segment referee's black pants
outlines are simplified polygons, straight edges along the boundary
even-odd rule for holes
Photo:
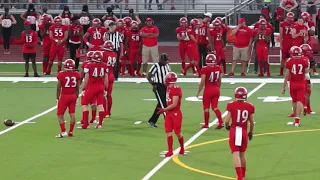
[[[206,66],[206,64],[205,60],[208,53],[208,49],[206,44],[198,44],[199,58],[199,67],[202,68],[204,66]]]
[[[151,122],[155,124],[157,123],[155,122],[157,122],[160,115],[158,113],[157,115],[158,109],[159,108],[164,108],[167,107],[166,96],[166,86],[163,84],[158,83],[157,86],[157,91],[155,93],[156,98],[158,102],[156,107],[151,117],[148,122],[150,123]],[[161,106],[163,105],[163,107]],[[161,104],[162,102],[162,105]]]
[[[115,66],[114,73],[115,80],[119,80],[118,79],[120,68],[120,60],[119,62],[120,56],[120,51],[114,50],[114,51],[117,55],[116,62]]]

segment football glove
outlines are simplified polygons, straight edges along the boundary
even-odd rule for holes
[[[249,140],[250,142],[253,138],[253,133],[249,132],[248,135]]]
[[[157,108],[158,111],[157,114],[161,114],[164,113],[164,109],[162,108]]]
[[[228,124],[225,125],[226,130],[230,131],[228,130],[230,130],[230,125]]]

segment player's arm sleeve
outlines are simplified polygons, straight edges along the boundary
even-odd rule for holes
[[[231,112],[232,107],[231,109],[231,103],[228,103],[226,108],[226,112],[227,111]]]

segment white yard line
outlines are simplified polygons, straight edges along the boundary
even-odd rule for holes
[[[168,157],[164,159],[149,172],[146,175],[142,180],[148,180],[161,168],[168,162],[170,161],[172,157]],[[186,141],[184,145],[185,147],[189,145],[200,136],[209,129],[202,129],[194,135],[187,141]],[[261,84],[248,93],[248,97],[250,97],[252,95],[264,86],[267,83],[261,83]],[[215,124],[217,123],[218,119],[216,119],[208,125],[211,127]],[[181,148],[177,148],[174,152],[174,154],[178,153],[178,152],[180,149]],[[222,117],[225,117],[227,114],[227,112],[224,112],[222,115]]]
[[[33,120],[49,113],[52,111],[53,111],[58,107],[56,106],[53,107],[43,112],[29,118],[21,122],[2,131],[0,131],[0,135],[2,135],[15,129],[23,125],[28,123]]]

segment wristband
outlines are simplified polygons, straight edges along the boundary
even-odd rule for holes
[[[86,42],[86,45],[89,46],[91,44],[88,42]]]

